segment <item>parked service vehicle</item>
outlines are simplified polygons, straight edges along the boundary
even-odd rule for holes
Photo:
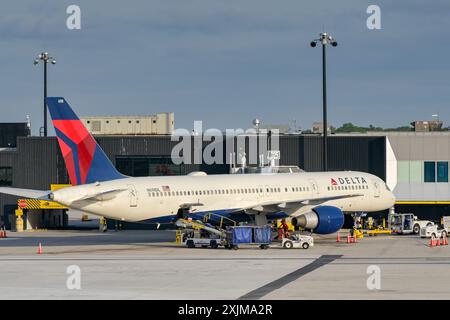
[[[418,217],[411,213],[395,213],[389,215],[389,226],[392,232],[400,234],[419,234],[422,228],[434,225],[433,221],[425,220],[419,220]]]
[[[296,248],[300,248],[307,249],[310,247],[314,246],[314,242],[313,237],[305,235],[296,234],[292,234],[289,238],[283,238],[282,243],[282,247],[287,249]]]
[[[203,223],[202,221],[195,221],[183,219],[177,219],[176,225],[184,231],[181,234],[181,239],[180,243],[185,245],[189,248],[201,247],[206,248],[210,247],[215,249],[222,245],[225,245],[224,241],[225,232],[221,230],[217,229],[213,226],[207,223]]]
[[[443,216],[443,227],[448,230],[450,230],[450,216]]]
[[[209,247],[215,249],[219,247],[219,245],[223,245],[221,239],[202,238],[198,238],[196,237],[194,238],[186,238],[185,244],[188,248],[192,248],[199,247],[205,248]]]
[[[435,225],[434,224],[434,222],[427,220],[419,220],[417,216],[414,216],[413,233],[415,234],[419,234],[421,229],[424,227],[431,226]]]
[[[444,237],[446,238],[449,232],[447,228],[440,228],[436,225],[432,225],[421,228],[420,233],[421,238],[430,238],[435,239]]]

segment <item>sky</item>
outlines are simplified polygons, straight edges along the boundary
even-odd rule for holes
[[[332,1],[264,0],[70,0],[22,0],[3,4],[0,13],[0,107],[2,111],[1,122],[21,122],[30,114],[34,135],[42,125],[43,74],[42,65],[33,66],[33,61],[39,52],[48,51],[57,61],[57,65],[49,65],[49,96],[65,96],[78,115],[142,115],[160,112],[175,112],[175,127],[191,129],[195,120],[203,120],[203,128],[249,128],[256,117],[264,124],[285,124],[295,119],[300,128],[307,129],[322,117],[322,94],[321,51],[319,47],[311,48],[309,44],[321,31],[327,31],[339,42],[338,46],[327,48],[329,122],[336,127],[348,122],[360,125],[390,127],[405,125],[414,120],[427,120],[437,113],[446,124],[450,125],[450,40],[450,2],[446,0],[423,1],[413,0],[379,1],[349,0]],[[69,30],[66,26],[66,8],[73,3],[81,8],[81,30]],[[366,25],[367,7],[373,3],[381,8],[381,30],[369,30]]]

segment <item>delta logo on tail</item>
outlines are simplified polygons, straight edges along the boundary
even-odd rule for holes
[[[104,153],[90,133],[86,129],[82,123],[64,98],[56,97],[48,97],[47,103],[62,154],[65,161],[71,184],[76,185],[119,179],[125,177],[116,170],[109,159]]]
[[[335,178],[337,179],[331,178],[331,185],[335,186],[336,185],[343,185],[362,184],[367,184],[367,182],[365,178],[363,177],[345,177],[341,178]]]
[[[71,183],[74,185],[85,184],[88,173],[91,166],[95,151],[96,145],[95,141],[87,131],[79,120],[53,120],[58,142],[60,146],[62,154],[65,160]]]

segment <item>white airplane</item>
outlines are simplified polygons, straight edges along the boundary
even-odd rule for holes
[[[254,219],[258,225],[267,223],[267,219],[286,217],[291,217],[294,224],[320,234],[334,233],[342,227],[344,222],[344,212],[373,212],[388,209],[394,205],[395,199],[393,194],[382,179],[368,173],[347,171],[276,174],[248,174],[208,175],[203,172],[195,172],[185,176],[135,177],[127,177],[118,172],[111,162],[75,114],[65,99],[61,97],[49,97],[47,101],[61,151],[64,158],[72,186],[54,191],[46,191],[1,187],[0,193],[35,199],[49,199],[70,208],[112,219],[135,222],[148,221],[159,223],[173,222],[178,217],[189,215],[200,217],[210,213],[228,217],[245,216]]]

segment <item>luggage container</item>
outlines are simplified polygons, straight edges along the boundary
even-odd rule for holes
[[[271,243],[272,237],[272,231],[270,226],[236,226],[232,227],[229,227],[226,234],[226,248],[238,250],[240,244],[245,244],[258,245],[262,249],[267,249]]]

